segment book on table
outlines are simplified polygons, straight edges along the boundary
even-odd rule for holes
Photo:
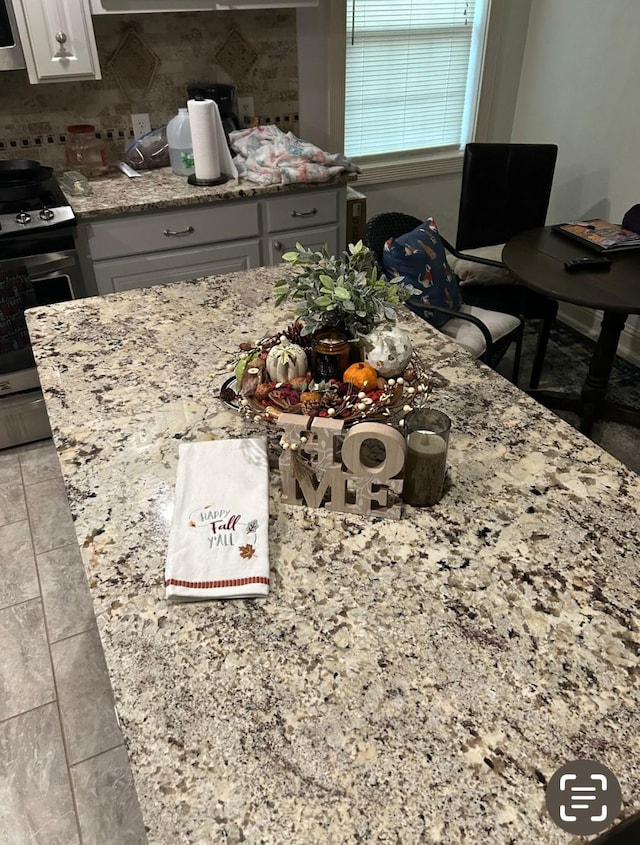
[[[607,253],[631,249],[640,248],[640,234],[621,226],[602,219],[581,220],[552,226],[552,230],[581,243],[585,246],[598,252],[603,252]]]

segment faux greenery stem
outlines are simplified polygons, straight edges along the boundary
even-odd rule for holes
[[[339,328],[354,339],[361,340],[379,323],[395,323],[398,308],[408,298],[418,292],[410,285],[404,285],[402,277],[396,277],[391,281],[379,274],[374,254],[360,241],[337,257],[331,256],[325,248],[318,251],[307,250],[298,242],[295,251],[284,253],[283,260],[299,270],[275,287],[277,306],[288,300],[295,302],[294,313],[304,323],[300,334],[307,335],[324,328]]]

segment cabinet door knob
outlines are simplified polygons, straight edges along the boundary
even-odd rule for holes
[[[290,213],[292,217],[309,217],[313,216],[318,213],[315,207],[308,211],[301,212],[294,210]]]
[[[60,31],[55,34],[55,38],[58,43],[62,45],[63,44],[65,44],[67,40],[67,35],[62,31]]]
[[[275,241],[273,244],[274,249],[278,251],[282,251],[283,247],[283,243],[279,241]]]
[[[166,237],[173,236],[181,236],[188,235],[194,232],[194,227],[189,226],[185,229],[180,231],[176,231],[168,229],[165,229],[163,233]]]

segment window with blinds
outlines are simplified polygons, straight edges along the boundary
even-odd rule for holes
[[[352,157],[464,145],[474,118],[487,14],[488,0],[348,0],[345,99],[345,153]]]

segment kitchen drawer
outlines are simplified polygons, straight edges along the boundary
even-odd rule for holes
[[[292,232],[288,232],[273,236],[268,239],[268,265],[275,265],[281,262],[283,253],[294,250],[297,242],[301,243],[307,249],[319,250],[325,245],[331,255],[336,255],[340,250],[338,243],[338,226],[334,225],[321,228],[316,228]]]
[[[93,261],[143,253],[152,253],[180,248],[238,240],[244,238],[256,237],[259,233],[258,202],[243,202],[236,203],[223,203],[213,206],[189,206],[165,212],[152,212],[136,215],[127,215],[116,219],[93,222],[88,227],[88,245]]]
[[[200,278],[212,275],[225,274],[258,267],[261,263],[260,244],[258,240],[251,240],[233,244],[168,251],[152,255],[140,255],[96,262],[93,266],[97,286],[99,294],[105,294]]]
[[[265,203],[266,225],[268,232],[276,232],[334,223],[339,219],[338,212],[338,204],[340,193],[335,190],[322,190],[310,192],[306,191],[290,195],[270,199]]]

